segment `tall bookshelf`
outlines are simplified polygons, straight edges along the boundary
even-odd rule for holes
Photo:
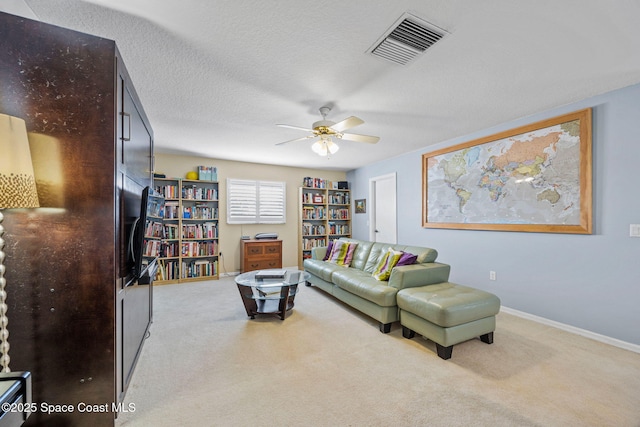
[[[351,194],[349,189],[338,189],[334,182],[316,178],[303,181],[305,185],[299,188],[299,268],[303,269],[303,260],[311,257],[311,250],[315,247],[326,246],[330,240],[334,240],[343,237],[351,237]]]
[[[219,188],[218,181],[154,178],[155,190],[165,197],[164,231],[164,252],[159,260],[159,269],[156,283],[162,284],[219,279]]]

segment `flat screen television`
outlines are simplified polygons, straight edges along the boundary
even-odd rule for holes
[[[162,240],[164,231],[163,229],[164,207],[165,200],[162,196],[156,193],[148,186],[143,189],[142,193],[139,216],[134,222],[130,236],[129,249],[132,255],[133,263],[133,277],[139,281],[145,278],[153,277],[157,268],[157,261],[158,257],[162,256],[163,251]]]

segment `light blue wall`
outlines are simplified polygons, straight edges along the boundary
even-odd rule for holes
[[[439,251],[438,260],[452,265],[451,281],[490,291],[500,297],[504,306],[634,344],[640,345],[640,238],[629,236],[629,226],[640,222],[640,84],[629,87],[441,143],[424,149],[351,171],[347,175],[353,189],[353,199],[369,198],[369,178],[395,172],[397,176],[398,204],[398,243],[433,247]],[[498,132],[582,109],[593,107],[593,203],[594,233],[586,235],[426,229],[421,226],[421,154],[465,142]],[[353,224],[354,238],[368,240],[367,215],[355,214]],[[497,271],[497,281],[489,281],[489,270]]]

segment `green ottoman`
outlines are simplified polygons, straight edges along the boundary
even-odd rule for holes
[[[438,284],[404,289],[397,292],[397,304],[400,310],[400,320],[405,338],[413,338],[416,332],[436,343],[438,356],[445,360],[451,358],[453,345],[477,337],[487,344],[493,343],[493,332],[495,328],[495,316],[500,310],[500,299],[491,293],[448,282]]]

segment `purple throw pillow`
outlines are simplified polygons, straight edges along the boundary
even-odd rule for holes
[[[328,244],[326,254],[324,258],[323,257],[323,261],[327,261],[328,260],[331,253],[331,252],[333,245],[333,240],[330,240]]]
[[[403,252],[400,258],[396,264],[396,266],[410,265],[415,263],[417,259],[417,255],[412,254],[407,252]]]

